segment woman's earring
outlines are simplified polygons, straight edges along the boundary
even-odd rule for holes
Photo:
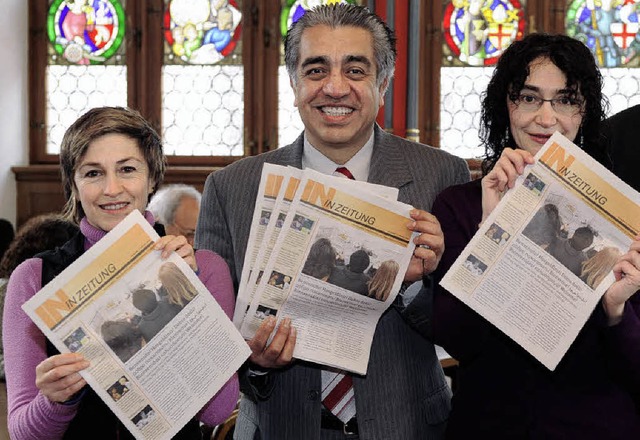
[[[505,131],[505,133],[504,137],[502,141],[502,147],[505,148],[508,146],[509,140],[509,128],[507,127]]]
[[[580,149],[584,149],[584,136],[582,127],[580,127],[580,143],[579,145]]]

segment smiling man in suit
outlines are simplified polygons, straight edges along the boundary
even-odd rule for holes
[[[305,129],[293,144],[261,155],[244,159],[210,175],[206,183],[194,247],[212,249],[225,258],[237,285],[241,273],[250,227],[246,214],[253,211],[263,162],[302,167],[332,175],[339,168],[351,178],[399,188],[399,200],[414,206],[408,228],[419,232],[415,253],[405,276],[406,283],[427,281],[411,303],[405,307],[401,296],[381,317],[374,336],[367,375],[347,377],[352,388],[341,413],[336,416],[323,403],[323,390],[327,389],[326,378],[329,374],[321,365],[291,359],[297,333],[286,319],[269,345],[267,341],[275,323],[267,319],[249,343],[253,352],[248,367],[242,372],[244,393],[235,432],[235,439],[299,439],[304,440],[339,439],[441,439],[450,408],[451,393],[446,383],[432,343],[426,338],[430,318],[431,290],[429,275],[437,266],[443,250],[443,236],[437,220],[428,211],[436,195],[445,187],[469,180],[468,168],[463,160],[436,149],[387,134],[375,124],[376,115],[384,100],[384,93],[393,75],[396,55],[394,34],[382,20],[363,7],[339,4],[314,8],[293,25],[286,36],[285,59],[295,98]]]

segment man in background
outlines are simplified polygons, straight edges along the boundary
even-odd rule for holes
[[[153,197],[148,206],[148,210],[152,212],[157,222],[162,224],[165,228],[167,235],[181,235],[185,237],[191,246],[193,246],[198,216],[200,208],[201,198],[201,194],[194,187],[182,184],[170,184],[162,187]]]

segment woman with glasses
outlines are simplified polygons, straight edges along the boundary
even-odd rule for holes
[[[640,422],[633,395],[640,381],[640,297],[634,294],[640,286],[640,241],[636,239],[627,254],[621,257],[614,269],[618,271],[618,281],[611,286],[563,359],[554,371],[549,370],[515,342],[440,286],[435,292],[433,326],[434,340],[459,361],[458,379],[446,436],[452,439],[484,438],[501,439],[640,439]],[[606,156],[599,147],[599,125],[604,116],[601,76],[590,52],[581,42],[565,36],[533,34],[511,45],[500,58],[483,99],[481,135],[486,150],[482,179],[449,188],[440,194],[433,205],[433,212],[440,221],[445,239],[445,251],[434,277],[440,280],[487,217],[527,164],[533,163],[533,157],[554,132],[558,131],[607,166]]]

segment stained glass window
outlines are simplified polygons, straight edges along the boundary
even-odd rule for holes
[[[524,10],[519,0],[454,0],[447,3],[445,10],[443,23],[445,44],[444,53],[444,65],[458,65],[485,66],[495,64],[500,55],[512,41],[522,38],[525,25]]]
[[[242,15],[236,0],[169,0],[165,9],[164,20],[164,34],[166,42],[165,51],[165,64],[217,64],[233,54],[236,47],[240,43]]]
[[[484,153],[478,134],[481,108],[481,95],[485,90],[493,71],[493,66],[510,43],[523,37],[526,23],[524,11],[526,0],[455,0],[444,2],[444,14],[443,18],[444,40],[440,87],[440,148],[464,158],[481,157]]]
[[[293,105],[294,101],[294,93],[290,86],[288,73],[284,65],[284,49],[281,44],[281,65],[278,71],[279,78],[278,83],[279,90],[278,97],[278,146],[281,147],[289,144],[297,138],[304,128],[302,121],[299,115],[298,109]],[[281,35],[285,36],[292,23],[296,22],[306,11],[316,6],[327,4],[342,3],[359,4],[361,3],[354,0],[286,0],[280,15],[280,25]]]
[[[74,120],[89,109],[97,106],[110,105],[127,106],[127,92],[124,35],[125,37],[124,1],[114,0],[81,0],[71,1],[55,0],[50,2],[47,20],[47,29],[49,41],[48,58],[46,73],[46,106],[47,154],[58,154],[63,133]]]
[[[125,33],[125,23],[123,6],[119,0],[54,0],[50,6],[47,24],[48,37],[55,51],[51,56],[50,64],[61,64],[66,63],[84,65],[105,63],[117,52],[123,41]],[[122,58],[120,54],[111,61],[122,65]]]
[[[579,0],[574,0],[570,3],[566,19],[566,31],[568,35],[584,42],[594,54],[597,64],[602,67],[640,67],[640,59],[637,55],[640,48],[640,37],[638,33],[640,29],[638,9],[640,8],[640,0],[603,0],[599,1]]]
[[[244,156],[244,67],[242,63],[242,48],[240,36],[242,23],[241,0],[165,0],[164,28],[165,42],[165,64],[162,70],[162,132],[166,154],[193,156]]]

